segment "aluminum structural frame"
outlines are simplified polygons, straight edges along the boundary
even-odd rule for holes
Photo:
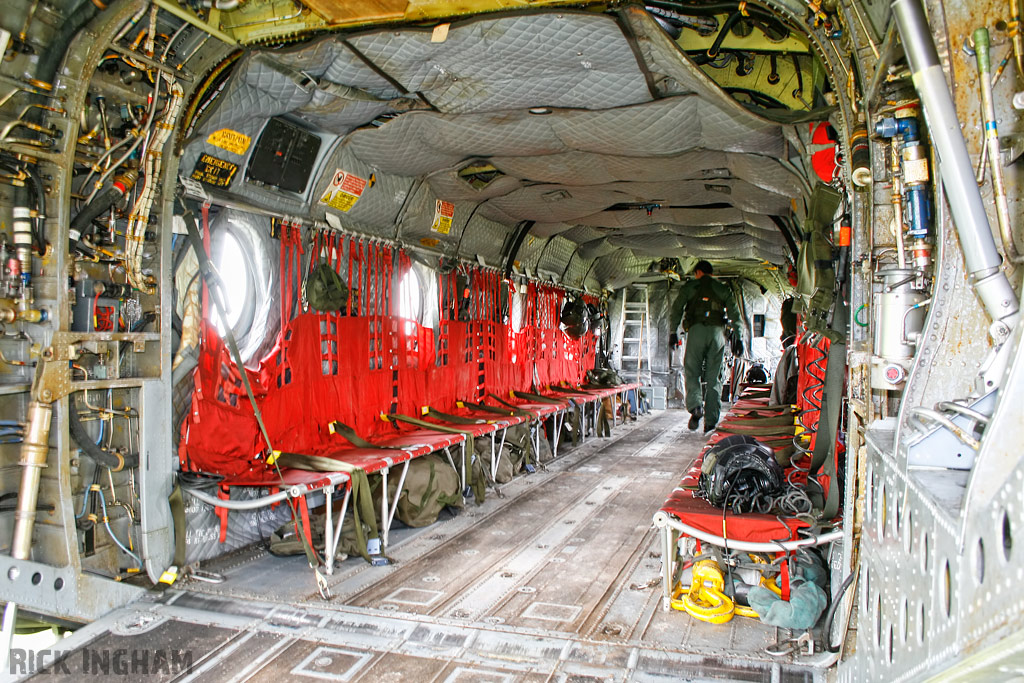
[[[859,536],[859,577],[846,598],[858,612],[855,652],[839,664],[839,681],[918,680],[942,673],[943,681],[1002,675],[1022,665],[1020,631],[1024,607],[1013,588],[1024,575],[1024,562],[1014,538],[1024,521],[1024,471],[1019,446],[1024,435],[1019,406],[1024,398],[1024,353],[1021,349],[1021,326],[1003,304],[1010,285],[1019,291],[1019,276],[1005,265],[993,271],[987,259],[982,277],[969,277],[980,261],[974,240],[987,241],[997,220],[987,183],[982,189],[982,215],[974,204],[969,222],[958,202],[938,180],[946,177],[933,154],[930,160],[935,176],[935,233],[932,302],[917,349],[914,366],[896,409],[870,387],[863,356],[868,344],[863,332],[853,325],[848,446],[857,457],[846,478],[858,491],[846,501],[852,534]],[[907,421],[915,407],[963,398],[975,388],[979,370],[999,342],[1006,343],[1008,370],[1003,377],[997,404],[979,448],[972,471],[909,469],[903,444],[912,430]],[[929,79],[914,77],[917,87],[950,88],[955,119],[974,121],[981,105],[973,57],[964,54],[955,36],[970,34],[980,17],[998,18],[1006,8],[996,3],[956,2],[928,2],[926,8],[941,68],[932,70]],[[890,241],[888,191],[879,181],[885,177],[885,160],[874,154],[874,186],[863,193],[862,209],[869,221],[855,237],[855,252],[866,254]],[[862,57],[873,47],[882,59],[862,60],[883,73],[902,56],[892,37],[896,26],[880,47],[858,31],[850,31]],[[956,137],[962,128],[971,167],[981,154],[983,133],[980,125],[955,126]],[[978,282],[992,275],[1011,278],[996,297],[974,293]],[[870,279],[854,283],[851,311],[870,300]],[[1002,88],[997,95],[997,117],[1009,122],[1016,117]],[[1020,196],[1017,173],[1008,176],[1011,202]],[[873,121],[870,87],[862,104],[867,122]],[[974,237],[962,235],[964,224],[981,224],[982,230]],[[954,164],[949,153],[939,153],[947,168]],[[878,79],[862,71],[864,84]],[[907,48],[916,54],[920,69],[920,47]],[[1010,320],[1004,327],[992,321],[1002,318]],[[965,258],[964,245],[976,252]]]
[[[140,512],[139,543],[147,574],[155,581],[170,563],[175,548],[169,502],[176,460],[171,433],[171,325],[162,323],[159,333],[70,333],[68,289],[58,284],[36,297],[53,311],[52,326],[37,339],[43,349],[42,366],[50,365],[42,398],[53,406],[48,455],[39,494],[55,504],[54,515],[34,528],[31,561],[0,555],[0,601],[16,602],[22,610],[75,620],[95,619],[143,595],[143,589],[83,571],[73,508],[72,478],[80,460],[67,428],[68,394],[81,389],[112,389],[130,392],[138,410]],[[89,83],[115,32],[148,3],[141,0],[119,0],[90,23],[68,51],[57,77],[54,91],[65,93],[66,116],[54,118],[53,124],[67,143],[60,152],[38,155],[52,177],[46,232],[54,245],[68,245],[69,203],[73,157]],[[72,345],[94,341],[105,342],[132,341],[138,350],[148,345],[160,349],[142,359],[141,377],[80,382],[71,378],[69,363]],[[157,229],[160,254],[158,280],[161,284],[158,307],[162,311],[171,311],[171,256],[173,183],[165,183],[157,199],[161,224]],[[66,273],[68,263],[66,249],[56,248],[53,255],[52,273]],[[177,177],[177,157],[169,153],[163,156],[162,178]]]

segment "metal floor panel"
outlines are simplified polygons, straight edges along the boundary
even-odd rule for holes
[[[318,598],[303,557],[276,558],[255,547],[203,566],[228,577],[222,585],[189,583],[186,591],[161,594],[90,625],[70,639],[125,638],[122,624],[162,622],[159,628],[187,627],[194,666],[177,679],[203,681],[270,681],[293,680],[457,682],[466,681],[652,681],[685,680],[817,681],[825,679],[825,671],[764,655],[764,648],[780,639],[779,630],[742,617],[718,626],[696,621],[686,614],[661,610],[659,543],[650,520],[700,449],[704,436],[686,431],[683,411],[666,411],[619,428],[614,439],[592,440],[566,453],[538,473],[517,478],[485,502],[424,529],[397,529],[392,533],[391,567],[370,567],[360,558],[346,560],[329,579],[335,598],[327,603]],[[150,649],[161,647],[152,640],[137,640]]]

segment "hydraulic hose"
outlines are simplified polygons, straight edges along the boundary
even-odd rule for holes
[[[108,451],[100,447],[88,433],[82,425],[74,397],[70,397],[68,401],[69,411],[69,432],[84,453],[96,462],[114,471],[119,471],[123,469],[137,467],[139,463],[139,454],[128,454],[122,455]]]
[[[1011,284],[1000,268],[1002,260],[997,249],[953,103],[920,0],[893,0],[892,8],[924,114],[930,128],[932,144],[941,162],[939,168],[971,282],[988,315],[995,321],[999,321],[1012,329],[1019,317],[1019,303]]]
[[[69,241],[72,248],[92,256],[92,249],[81,242],[82,237],[89,234],[91,230],[92,221],[108,210],[126,194],[133,187],[139,175],[133,171],[129,171],[116,177],[110,187],[96,197],[73,218],[69,226]]]
[[[64,47],[70,45],[74,36],[90,21],[100,12],[99,5],[94,3],[90,0],[81,0],[61,24],[53,37],[47,49],[42,50],[34,75],[34,79],[47,84],[52,88],[54,78],[61,60],[65,56]],[[44,109],[34,107],[26,112],[25,119],[28,123],[39,124]],[[34,96],[34,101],[42,101],[41,96]]]
[[[734,12],[740,9],[741,2],[719,2],[704,4],[689,4],[682,2],[675,2],[663,0],[650,0],[644,4],[651,6],[670,10],[692,15],[716,15],[728,12]],[[757,6],[747,5],[745,9],[750,15],[759,14],[774,19],[778,18],[768,10]]]
[[[73,37],[100,12],[100,4],[95,4],[90,0],[81,0],[61,24],[46,50],[42,50],[33,76],[35,80],[48,84],[52,88],[52,84],[61,60],[65,56],[64,48],[71,44]],[[25,112],[24,120],[31,124],[39,125],[44,110],[37,107],[32,107]],[[15,189],[14,206],[24,206],[28,200],[28,188],[19,187]],[[32,97],[32,102],[41,102],[45,99],[38,94]],[[35,132],[30,132],[29,136],[34,136]]]
[[[719,31],[712,45],[707,51],[707,57],[713,59],[717,57],[720,51],[721,46],[728,33],[741,17],[740,11],[734,11],[725,21]]]

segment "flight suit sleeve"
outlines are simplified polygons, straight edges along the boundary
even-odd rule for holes
[[[720,291],[719,296],[722,300],[725,306],[728,317],[733,328],[738,331],[742,330],[744,326],[744,321],[735,301],[731,288],[720,282]]]

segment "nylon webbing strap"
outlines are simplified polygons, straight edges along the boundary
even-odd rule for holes
[[[223,304],[219,278],[215,274],[205,250],[195,219],[190,210],[186,210],[183,216],[191,243],[196,254],[200,271],[214,300],[214,304],[223,319],[227,319],[226,308]],[[238,370],[263,438],[268,448],[268,452],[273,453],[273,447],[253,392],[235,339],[230,326],[225,326],[224,337],[237,370]]]
[[[383,445],[375,444],[360,437],[353,428],[336,420],[328,423],[328,428],[331,433],[335,433],[341,436],[358,448],[378,450],[403,450],[409,446],[395,445]]]
[[[572,396],[587,397],[593,396],[590,393],[580,389],[569,388],[567,387],[551,386],[548,390],[562,394],[568,395]]]
[[[788,410],[782,411],[778,410],[734,409],[730,412],[737,417],[748,418],[762,420],[772,420],[771,424],[781,424],[785,420],[794,425],[794,420],[797,412],[791,408]]]
[[[490,392],[488,395],[502,405],[512,410],[518,411],[520,415],[523,414],[535,419],[539,417],[539,415],[532,411],[519,407],[507,402],[498,396]]]
[[[757,424],[761,420],[750,420],[751,423],[756,423],[748,426],[738,424],[735,422],[722,424],[716,427],[717,431],[731,434],[735,434],[755,436],[773,436],[788,435],[792,436],[794,432],[794,426],[790,420],[790,424],[774,425]]]
[[[348,473],[352,486],[352,506],[357,544],[361,555],[367,562],[371,562],[368,550],[367,537],[363,527],[364,523],[369,529],[369,539],[377,539],[379,536],[372,496],[367,474],[364,470],[350,463],[324,456],[319,456],[281,452],[276,461],[283,466],[309,471],[342,472]]]
[[[183,567],[185,563],[187,546],[186,545],[185,512],[183,497],[180,485],[176,484],[174,489],[168,499],[171,512],[175,543],[174,553],[172,563],[178,567]]]
[[[845,371],[845,344],[833,342],[830,347],[822,398],[821,418],[809,471],[811,475],[816,474],[822,466],[834,453],[834,444],[842,400],[841,395]]]
[[[823,511],[823,519],[833,519],[838,512],[840,503],[838,492],[839,484],[837,477],[836,450],[835,440],[842,404],[842,396],[845,374],[845,360],[846,344],[833,342],[830,348],[828,369],[826,371],[827,376],[834,365],[838,369],[825,379],[825,394],[828,398],[825,409],[826,431],[829,438],[824,462],[822,464],[824,472],[829,478],[829,486]],[[811,467],[811,475],[816,471],[817,447],[823,436],[819,428],[814,457]]]
[[[753,414],[748,414],[745,419],[733,420],[731,424],[734,424],[741,428],[748,425],[752,427],[775,427],[786,426],[790,428],[789,431],[791,434],[795,426],[793,414],[781,415],[764,416]]]
[[[513,416],[519,416],[528,418],[533,417],[524,411],[513,411],[486,405],[469,403],[464,401],[460,401],[460,405],[482,410],[506,418]],[[428,408],[428,415],[434,416],[452,422],[465,424],[486,422],[488,424],[494,424],[497,420],[479,420],[473,421],[473,418],[452,415],[436,410],[432,408]],[[532,450],[533,450],[532,439],[527,438],[524,450],[528,461],[533,457]],[[511,425],[503,422],[505,430],[511,427],[519,425]],[[461,421],[470,421],[468,422],[457,422],[451,418],[457,418]]]
[[[557,405],[563,405],[563,400],[533,393],[520,391],[513,391],[513,393],[516,397],[538,403]]]
[[[611,437],[611,424],[607,416],[604,403],[605,399],[602,399],[599,406],[597,423],[595,427],[598,436]]]
[[[472,409],[506,416],[510,415],[531,418],[536,416],[529,411],[507,404],[491,394],[491,396],[500,402],[505,407],[500,407],[465,401],[460,401],[461,404]]]
[[[472,458],[475,453],[473,432],[431,422],[400,414],[392,414],[387,416],[389,420],[401,422],[439,432],[455,434],[462,434],[465,438],[464,466],[467,472],[472,472]],[[484,490],[480,483],[474,480],[472,484],[475,500],[479,503],[484,501]]]
[[[822,396],[823,403],[816,442],[808,476],[813,476],[821,467],[829,478],[829,485],[821,517],[827,520],[834,518],[838,512],[840,505],[836,458],[836,436],[843,403],[843,391],[846,372],[846,342],[833,340],[830,346]],[[840,335],[840,339],[846,340],[847,307],[843,297],[838,295],[833,313],[832,331]]]
[[[493,424],[495,420],[488,420],[481,418],[473,418],[445,413],[429,406],[425,414],[440,420],[454,424]]]

